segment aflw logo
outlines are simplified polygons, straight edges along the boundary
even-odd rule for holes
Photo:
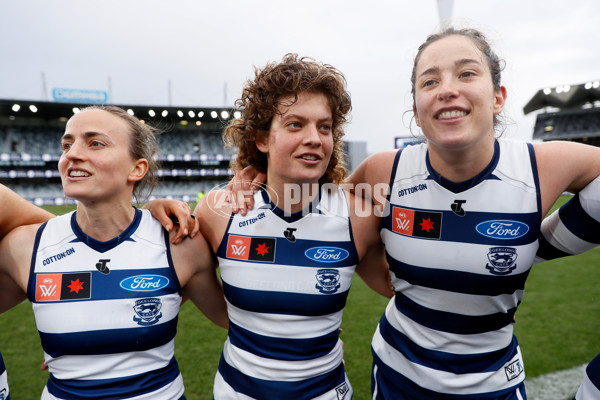
[[[247,246],[246,246],[242,244],[231,244],[231,253],[232,251],[233,255],[240,256],[244,254],[246,252]]]
[[[41,291],[41,296],[46,298],[55,296],[57,292],[57,285],[52,278],[44,278],[43,283],[39,285],[40,293]]]

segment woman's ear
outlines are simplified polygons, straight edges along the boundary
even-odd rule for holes
[[[493,111],[494,115],[497,115],[502,111],[506,101],[507,95],[507,91],[505,86],[501,86],[500,89],[495,91],[494,102],[494,106]]]
[[[144,178],[144,177],[148,171],[149,167],[148,161],[144,158],[135,161],[128,177],[129,181],[135,182],[139,181]]]
[[[268,154],[268,150],[269,146],[268,147],[269,137],[268,132],[262,132],[258,134],[257,134],[255,139],[255,143],[259,151]]]
[[[421,127],[420,122],[420,120],[417,111],[416,106],[413,105],[413,112],[415,119],[415,121],[418,127]]]

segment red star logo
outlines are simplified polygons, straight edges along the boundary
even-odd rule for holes
[[[80,282],[78,278],[76,281],[71,281],[71,284],[67,286],[71,289],[70,292],[74,292],[78,293],[80,291],[78,290],[83,290],[83,283],[85,282]]]
[[[258,255],[264,256],[264,255],[269,253],[268,250],[269,247],[265,244],[267,243],[262,243],[264,244],[259,244],[257,248],[256,249]]]
[[[426,218],[428,219],[422,219],[424,220],[420,223],[421,229],[426,231],[429,232],[429,230],[434,229],[433,223],[430,218]]]

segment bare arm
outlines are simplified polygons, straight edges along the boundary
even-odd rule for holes
[[[171,248],[174,265],[180,282],[186,295],[200,310],[204,315],[214,323],[224,328],[228,328],[228,318],[222,285],[216,273],[216,258],[202,235],[198,234],[194,238],[190,238]]]
[[[0,240],[9,232],[19,226],[43,222],[55,216],[47,211],[28,202],[6,186],[0,184]]]
[[[386,260],[384,248],[378,230],[379,219],[374,213],[373,205],[368,201],[359,197],[348,194],[350,208],[352,229],[356,248],[359,255],[359,263],[356,268],[356,272],[369,287],[384,297],[391,298],[394,294],[389,273],[389,267]]]
[[[579,143],[559,141],[546,142],[534,144],[539,177],[542,202],[542,211],[545,216],[559,196],[565,191],[576,193],[582,189],[600,174],[600,148]]]
[[[25,297],[29,277],[31,260],[36,233],[40,225],[35,224],[17,227],[4,237],[0,244],[0,312],[3,312],[20,303]]]
[[[365,198],[369,199],[381,210],[385,203],[387,194],[389,190],[389,180],[390,180],[395,156],[397,153],[396,149],[377,153],[368,157],[362,161],[356,169],[347,179],[344,186],[353,193]]]

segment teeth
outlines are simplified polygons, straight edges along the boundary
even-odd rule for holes
[[[452,110],[454,111],[446,111],[439,114],[438,119],[447,119],[465,116],[467,113],[464,111]]]
[[[77,170],[75,171],[71,171],[69,174],[70,177],[84,177],[89,176],[88,172]]]
[[[316,156],[312,155],[304,155],[300,158],[307,160],[314,160],[312,161],[319,159]]]

